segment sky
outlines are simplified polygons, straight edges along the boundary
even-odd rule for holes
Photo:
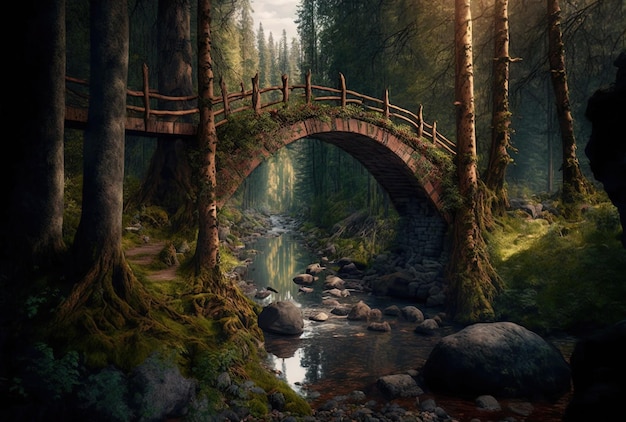
[[[278,41],[282,36],[283,29],[286,30],[287,38],[290,42],[291,38],[297,37],[297,25],[293,22],[296,18],[296,10],[300,0],[251,0],[253,12],[254,27],[255,33],[258,31],[259,23],[262,23],[266,39],[271,31],[274,41]]]

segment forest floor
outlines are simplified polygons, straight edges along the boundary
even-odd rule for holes
[[[165,246],[165,242],[161,241],[154,241],[141,244],[133,247],[125,251],[126,258],[130,263],[141,266],[146,272],[146,276],[149,280],[157,282],[162,281],[171,281],[176,279],[176,273],[178,265],[171,266],[166,268],[154,269],[152,265],[157,262],[158,256]]]

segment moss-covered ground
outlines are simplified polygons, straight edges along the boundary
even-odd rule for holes
[[[496,302],[498,319],[511,320],[543,333],[565,331],[582,333],[590,329],[611,324],[626,318],[626,251],[618,240],[621,229],[616,208],[607,200],[594,205],[584,207],[578,219],[570,221],[556,217],[531,219],[526,213],[520,211],[511,213],[498,221],[497,228],[487,237],[493,262],[505,284],[505,289]]]

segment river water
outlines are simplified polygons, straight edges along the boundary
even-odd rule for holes
[[[348,395],[355,390],[363,391],[370,400],[386,401],[376,387],[376,381],[381,376],[417,370],[424,364],[430,352],[441,337],[455,332],[457,328],[450,326],[442,327],[435,336],[423,336],[414,332],[415,323],[397,317],[383,316],[384,320],[389,322],[392,328],[390,332],[369,331],[365,321],[352,321],[330,314],[331,308],[323,305],[323,280],[327,272],[320,273],[312,293],[299,293],[299,286],[292,281],[296,275],[304,273],[309,264],[319,262],[319,258],[303,246],[303,241],[290,220],[280,216],[272,216],[272,228],[267,235],[258,238],[246,248],[254,250],[255,257],[248,270],[248,280],[262,290],[269,287],[277,291],[262,299],[253,299],[263,306],[275,301],[291,301],[302,310],[304,318],[304,332],[299,336],[283,336],[265,333],[265,347],[268,353],[269,363],[281,377],[299,394],[308,399],[314,407],[335,396]],[[418,304],[396,298],[378,297],[365,293],[353,292],[349,297],[338,299],[341,303],[355,303],[362,300],[372,308],[383,309],[393,304],[401,308],[409,304],[420,308],[426,317],[433,316],[441,309],[430,309]],[[427,391],[427,397],[431,397],[451,415],[461,422],[481,416],[471,401],[455,398],[429,395]],[[526,418],[527,421],[560,422],[569,394],[557,403],[534,403],[533,418]],[[566,339],[557,344],[568,360],[574,342]],[[322,310],[332,318],[322,322],[311,321],[308,317]],[[401,403],[406,406],[415,406],[415,399]],[[510,412],[503,411],[500,417],[512,416]],[[491,413],[490,418],[499,416]]]

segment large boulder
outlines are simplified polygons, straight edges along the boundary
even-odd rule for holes
[[[187,414],[187,407],[195,396],[196,381],[183,377],[175,363],[168,360],[162,360],[156,355],[152,355],[132,371],[129,381],[129,389],[132,393],[132,406],[139,422],[155,422],[170,419],[178,419]]]
[[[601,182],[611,201],[617,208],[620,215],[622,230],[621,242],[626,249],[626,142],[624,142],[624,117],[626,113],[626,49],[615,60],[614,65],[618,68],[614,85],[608,89],[596,91],[588,101],[585,114],[592,125],[592,132],[584,151],[589,160],[590,167],[596,180]]]
[[[304,322],[302,312],[293,302],[287,301],[277,301],[265,306],[258,317],[258,322],[259,328],[270,333],[290,335],[298,335],[302,333],[304,328]]]
[[[454,395],[474,397],[486,394],[503,397],[520,397],[555,400],[571,389],[570,368],[559,350],[535,333],[519,325],[509,322],[479,323],[469,326],[454,334],[444,337],[432,350],[423,368],[424,383],[433,390]]]
[[[571,363],[573,386],[573,395],[562,420],[568,422],[578,422],[596,420],[612,420],[613,416],[622,414],[624,405],[622,401],[626,396],[626,320],[622,321],[591,336],[578,341],[570,359]]]

